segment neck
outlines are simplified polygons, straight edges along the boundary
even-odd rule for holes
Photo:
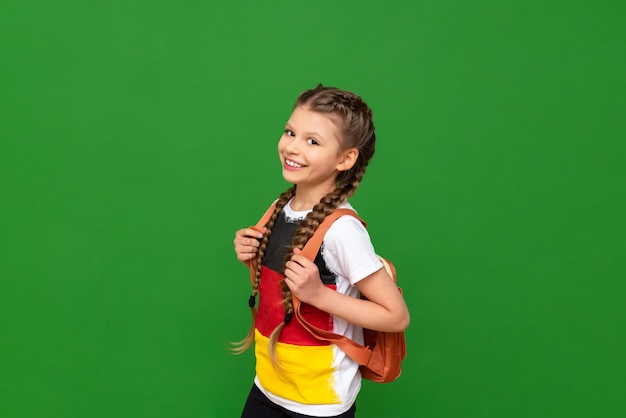
[[[323,197],[335,189],[323,188],[325,189],[308,189],[304,187],[298,186],[294,197],[290,204],[291,208],[296,211],[311,210],[314,206],[320,202]]]

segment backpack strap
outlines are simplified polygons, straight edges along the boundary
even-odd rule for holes
[[[336,345],[350,357],[359,364],[366,367],[369,363],[372,355],[372,350],[369,348],[361,345],[346,337],[317,327],[306,321],[301,312],[301,307],[302,303],[296,297],[292,295],[292,299],[294,307],[294,314],[301,325],[318,340],[326,341]]]
[[[262,217],[260,219],[255,226],[251,226],[251,228],[257,230],[261,230],[267,223],[271,217],[274,211],[276,206],[276,202],[274,202],[266,211]]]
[[[307,242],[302,250],[302,254],[310,260],[314,260],[320,248],[326,233],[332,224],[340,217],[347,215],[352,216],[359,220],[366,227],[366,222],[360,218],[353,209],[340,208],[335,210],[329,215],[328,215],[318,227],[311,238]]]
[[[317,327],[308,322],[304,317],[301,311],[302,303],[296,296],[292,294],[292,299],[294,307],[294,313],[300,324],[317,339],[335,344],[354,360],[361,365],[367,365],[371,357],[372,350],[363,346],[346,337]],[[302,254],[312,261],[314,260],[321,246],[324,236],[334,221],[340,217],[347,215],[355,217],[362,222],[365,227],[366,223],[358,216],[354,210],[341,208],[336,210],[324,219],[302,250]]]

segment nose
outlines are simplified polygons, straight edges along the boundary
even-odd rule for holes
[[[299,147],[297,138],[293,137],[290,137],[285,147],[285,150],[288,154],[295,155],[299,153]]]

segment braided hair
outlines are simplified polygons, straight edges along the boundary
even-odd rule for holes
[[[302,92],[297,99],[295,107],[305,107],[312,111],[320,113],[331,119],[337,128],[343,149],[357,148],[358,152],[357,160],[351,168],[338,174],[335,189],[323,197],[304,218],[295,232],[283,263],[288,262],[293,255],[295,248],[302,249],[324,219],[354,194],[365,173],[367,166],[375,151],[375,136],[372,111],[360,97],[353,93],[333,87],[326,87],[320,84],[316,88]],[[253,300],[258,292],[262,260],[275,221],[287,202],[295,196],[295,185],[280,195],[274,212],[266,226],[267,231],[261,242],[256,259],[256,269],[250,306],[252,311],[252,322],[248,335],[241,341],[235,344],[234,352],[240,353],[248,349],[253,342],[256,316]],[[284,320],[274,329],[270,336],[268,349],[272,363],[277,367],[276,346],[282,329],[293,317],[294,309],[290,290],[283,277],[280,283],[283,299]]]

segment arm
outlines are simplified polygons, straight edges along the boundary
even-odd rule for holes
[[[362,327],[380,331],[395,332],[403,331],[408,325],[410,321],[408,309],[404,300],[393,279],[389,276],[384,268],[380,269],[359,281],[356,286],[368,300],[356,298],[341,294],[323,285],[319,277],[319,273],[316,265],[305,257],[299,254],[302,252],[296,249],[291,261],[287,263],[285,273],[287,284],[291,290],[301,301],[312,305],[324,311]]]

